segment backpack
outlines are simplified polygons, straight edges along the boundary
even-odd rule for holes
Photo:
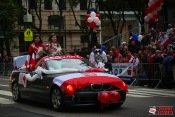
[[[95,49],[94,52],[94,57],[97,64],[100,62],[103,62],[102,54],[102,50],[100,49]]]

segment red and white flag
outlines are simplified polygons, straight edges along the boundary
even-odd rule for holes
[[[166,46],[167,46],[170,41],[171,40],[167,37],[169,36],[164,36],[164,38],[162,42],[159,44],[165,47]]]
[[[30,69],[33,70],[35,69],[35,54],[33,52],[32,57],[30,60]]]
[[[28,54],[25,61],[25,65],[26,71],[28,71],[30,66],[29,67],[30,56]]]

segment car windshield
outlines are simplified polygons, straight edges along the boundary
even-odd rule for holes
[[[48,70],[56,70],[66,68],[71,68],[80,69],[78,68],[83,67],[88,68],[89,66],[81,60],[79,59],[56,59],[54,60],[50,60],[46,61],[46,65]]]

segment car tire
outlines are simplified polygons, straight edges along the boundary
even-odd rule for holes
[[[19,87],[18,86],[16,82],[13,86],[12,91],[12,96],[14,101],[16,102],[20,102],[22,99],[20,93]]]
[[[60,88],[55,88],[52,90],[51,97],[51,103],[54,110],[59,111],[63,111],[63,99],[62,92],[58,89]]]

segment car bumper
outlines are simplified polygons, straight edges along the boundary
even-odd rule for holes
[[[99,102],[98,97],[99,93],[104,92],[104,91],[99,92],[101,91],[97,92],[77,92],[73,95],[71,96],[66,95],[66,94],[65,92],[64,99],[64,104],[67,106],[79,106],[92,105],[96,105],[100,104],[100,100]],[[118,103],[123,103],[125,101],[126,97],[126,92],[125,92],[122,90],[116,90],[120,95],[120,100],[116,102],[109,101],[107,104],[108,105]]]

